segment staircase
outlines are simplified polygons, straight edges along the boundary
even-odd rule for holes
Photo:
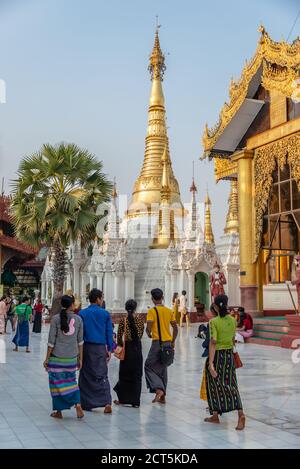
[[[289,331],[288,323],[283,315],[282,317],[272,317],[254,318],[254,336],[246,340],[247,343],[253,343],[262,345],[281,346],[280,341],[281,337]]]

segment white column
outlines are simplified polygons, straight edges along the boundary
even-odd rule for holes
[[[172,271],[171,276],[171,300],[173,297],[173,295],[176,291],[177,293],[177,288],[176,279],[177,275],[175,271]]]
[[[68,271],[66,278],[66,289],[68,290],[72,289],[71,280],[71,275]]]
[[[52,279],[50,284],[51,286],[51,297],[50,299],[52,305],[52,302],[54,294],[54,283]]]
[[[113,305],[113,285],[114,279],[111,272],[105,272],[103,285],[103,289],[104,297],[106,305],[106,309],[107,309],[111,310]]]
[[[49,297],[48,293],[49,287],[49,282],[50,281],[46,280],[45,285],[45,289],[46,289],[45,294],[45,298],[47,305],[49,302]]]
[[[84,272],[82,272],[81,275],[81,290],[80,294],[81,296],[81,300],[82,306],[86,304],[86,290],[87,274]]]
[[[97,273],[96,280],[97,289],[98,289],[102,291],[103,289],[103,273],[101,272],[99,273]]]
[[[194,274],[190,272],[188,272],[188,293],[187,291],[188,299],[188,308],[189,312],[193,311],[195,310],[194,301]]]
[[[184,290],[184,284],[185,270],[183,269],[181,269],[179,275],[179,284],[178,291],[179,289],[178,293],[180,297],[182,290]]]
[[[134,272],[126,272],[125,275],[125,300],[126,302],[129,298],[130,299],[134,298]]]
[[[113,273],[114,283],[114,290],[113,305],[113,309],[120,309],[121,304],[120,291],[121,291],[120,282],[122,274],[122,272],[115,272]]]
[[[75,263],[74,266],[74,277],[73,284],[74,282],[74,287],[73,291],[74,295],[76,295],[80,296],[80,278],[79,265]]]
[[[43,280],[41,280],[41,295],[42,303],[45,303],[46,298],[45,291],[45,281]]]
[[[171,307],[172,305],[172,301],[171,282],[171,274],[172,273],[168,272],[165,275],[165,290],[164,294],[165,304],[167,307]]]
[[[90,273],[89,278],[90,290],[92,290],[95,286],[94,279],[95,281],[95,275],[92,273]]]

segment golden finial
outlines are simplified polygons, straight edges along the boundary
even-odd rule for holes
[[[118,196],[118,194],[116,188],[116,177],[114,177],[114,180],[112,194],[112,196],[115,200]]]
[[[210,212],[211,201],[208,194],[208,190],[207,193],[205,200],[205,216],[204,235],[204,239],[205,243],[210,244],[214,244],[214,238],[211,221],[211,210]]]
[[[197,192],[197,188],[195,184],[194,173],[194,160],[193,163],[193,167],[192,180],[192,184],[190,188],[190,192],[194,192],[193,193]]]
[[[211,201],[209,197],[208,190],[207,191],[205,199],[205,203],[207,206],[211,205]]]
[[[239,232],[238,209],[238,183],[236,179],[232,179],[234,180],[231,180],[231,189],[228,201],[228,211],[226,221],[226,225],[224,231],[226,233],[237,233]]]
[[[163,80],[163,76],[166,69],[165,62],[164,64],[165,59],[160,46],[159,36],[158,32],[160,25],[157,24],[155,34],[155,38],[154,45],[150,58],[150,62],[148,68],[149,71],[151,76],[151,80],[157,79],[161,81]]]

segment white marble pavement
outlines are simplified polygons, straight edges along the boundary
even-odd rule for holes
[[[223,416],[221,425],[216,426],[202,422],[206,414],[206,404],[198,398],[203,364],[201,340],[196,338],[196,325],[189,329],[182,329],[177,343],[175,364],[170,368],[167,406],[154,405],[144,386],[142,397],[142,405],[140,409],[113,407],[113,415],[104,415],[102,410],[87,413],[83,421],[76,420],[74,411],[66,411],[62,421],[57,421],[49,417],[51,409],[51,400],[48,389],[47,375],[42,366],[46,347],[47,327],[41,335],[31,335],[31,354],[12,352],[11,334],[6,335],[4,339],[0,335],[0,342],[5,340],[7,364],[0,363],[0,448],[186,448],[300,448],[300,364],[292,363],[290,350],[251,344],[239,346],[239,351],[245,366],[238,371],[240,390],[247,418],[247,428],[242,432],[235,432],[236,415],[228,414]],[[113,359],[110,365],[111,385],[116,384],[118,360]],[[149,348],[149,340],[144,338],[144,355]]]

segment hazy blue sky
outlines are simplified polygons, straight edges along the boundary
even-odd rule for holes
[[[221,106],[227,98],[230,78],[239,76],[246,58],[252,58],[259,36],[257,29],[261,22],[274,39],[287,38],[300,6],[299,0],[209,0],[108,0],[0,0],[0,78],[7,82],[7,104],[0,104],[0,154],[1,174],[7,181],[13,177],[21,157],[36,150],[45,142],[71,141],[92,151],[104,162],[105,170],[111,178],[116,175],[120,193],[130,193],[135,179],[139,173],[143,157],[150,82],[147,70],[149,54],[153,45],[155,17],[158,13],[162,27],[160,31],[161,45],[166,55],[167,68],[164,83],[171,153],[175,173],[181,186],[183,201],[190,201],[189,188],[191,180],[192,160],[196,161],[196,178],[199,200],[203,200],[207,184],[210,192],[213,205],[213,224],[217,238],[222,232],[225,221],[228,190],[228,182],[214,184],[213,164],[197,161],[202,152],[201,138],[205,122],[212,126],[217,120]],[[296,37],[300,31],[300,19],[290,38]]]

